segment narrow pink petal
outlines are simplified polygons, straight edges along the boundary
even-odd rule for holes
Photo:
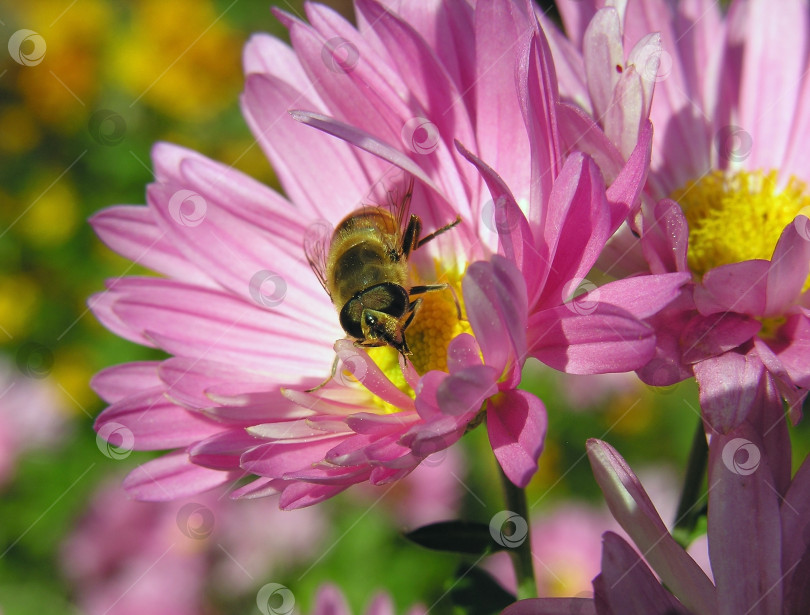
[[[644,233],[642,239],[642,248],[652,273],[661,273],[679,271],[689,271],[686,258],[688,243],[688,226],[683,211],[677,203],[669,199],[663,199],[654,206],[652,219],[644,221]]]
[[[639,556],[625,540],[610,530],[603,535],[603,547],[601,565],[601,597],[607,601],[612,613],[627,615],[691,615],[676,598],[662,587],[659,581]]]
[[[542,237],[550,249],[550,274],[543,289],[540,303],[544,305],[557,305],[568,298],[594,265],[610,235],[611,213],[606,199],[604,184],[599,170],[592,160],[577,153],[569,156],[555,181],[549,198],[548,211]]]
[[[298,442],[303,443],[321,440],[325,436],[335,433],[351,434],[344,421],[333,421],[331,425],[327,425],[325,421],[311,422],[306,419],[297,420],[271,422],[252,426],[247,429],[248,434],[261,438],[266,441],[278,441],[288,443]]]
[[[578,48],[582,49],[584,36],[588,26],[597,11],[598,5],[602,3],[595,0],[585,0],[576,2],[566,2],[560,3],[558,10],[562,19],[566,35]]]
[[[243,68],[246,76],[255,73],[264,74],[275,78],[287,84],[314,102],[320,102],[319,98],[307,76],[297,56],[289,44],[274,36],[263,33],[255,33],[250,36],[243,50]],[[319,110],[326,107],[318,105]]]
[[[780,507],[780,513],[782,532],[782,570],[789,578],[793,569],[798,566],[808,547],[804,538],[807,526],[807,521],[810,517],[810,456],[807,456],[797,471],[783,500]],[[786,580],[783,587],[789,587],[790,583]]]
[[[681,345],[683,353],[683,362],[688,363],[696,363],[734,349],[752,339],[760,330],[762,326],[760,321],[745,315],[732,312],[723,312],[705,316],[697,314],[681,329]]]
[[[287,473],[309,467],[313,464],[323,460],[325,454],[337,444],[343,436],[337,436],[327,435],[311,442],[296,442],[288,443],[281,441],[262,444],[244,453],[241,459],[241,467],[251,473],[272,478],[281,478]]]
[[[613,92],[612,98],[604,116],[605,133],[616,144],[624,157],[629,157],[636,145],[642,122],[646,122],[645,105],[644,78],[640,75],[635,66],[628,66],[621,74]],[[617,72],[614,67],[613,74]]]
[[[480,347],[473,336],[468,334],[460,334],[453,339],[448,346],[448,373],[453,374],[466,368],[481,365]]]
[[[769,340],[768,344],[776,355],[790,381],[796,385],[810,390],[810,317],[802,313],[790,315],[779,331],[778,337],[774,340]]]
[[[748,612],[752,615],[768,615],[781,612],[782,606],[781,534],[778,493],[774,487],[767,457],[763,456],[760,435],[746,422],[730,432],[713,436],[710,448],[708,487],[708,535],[712,568],[719,596],[724,597],[718,603],[720,615],[737,615]]]
[[[548,15],[541,11],[535,11],[542,30],[546,34],[553,59],[558,81],[561,99],[570,101],[588,113],[592,113],[590,97],[587,88],[584,65],[581,53],[574,43],[560,31],[556,22]]]
[[[99,322],[110,331],[122,338],[144,346],[154,347],[156,344],[145,336],[142,331],[135,331],[114,312],[114,305],[121,295],[114,290],[117,285],[127,283],[132,278],[118,278],[107,281],[108,290],[91,295],[87,301],[88,307]]]
[[[699,388],[700,405],[704,419],[713,430],[720,433],[727,433],[738,426],[745,419],[757,397],[757,392],[764,373],[763,365],[758,358],[732,352],[728,352],[716,357],[700,362],[693,367]]]
[[[804,135],[810,134],[810,106],[808,102],[810,98],[810,73],[805,72],[803,76],[791,129],[788,132],[790,140],[784,161],[780,167],[780,177],[794,177],[806,178],[810,177],[810,162],[807,160]]]
[[[301,482],[293,482],[285,487],[279,500],[279,508],[282,510],[293,510],[316,504],[324,501],[336,495],[351,486],[352,482],[336,485],[320,485]]]
[[[188,451],[189,458],[194,464],[217,470],[239,471],[240,456],[246,451],[263,443],[263,441],[242,429],[232,429],[214,435],[191,446]]]
[[[454,417],[462,417],[478,412],[487,398],[498,392],[496,381],[499,371],[488,365],[480,365],[467,368],[445,378],[441,383],[436,391],[436,400],[442,413]],[[417,400],[417,409],[419,404]]]
[[[604,303],[579,304],[574,302],[538,312],[529,318],[530,354],[555,369],[576,374],[605,373],[631,371],[644,365],[652,358],[655,348],[654,330],[619,308]]]
[[[689,609],[700,615],[708,615],[718,612],[714,586],[699,566],[673,539],[638,479],[618,452],[607,443],[592,439],[587,442],[587,451],[595,478],[605,497],[612,514],[631,538],[663,582],[678,599]]]
[[[505,474],[516,486],[523,488],[527,486],[537,469],[537,462],[543,449],[547,426],[546,410],[542,401],[532,394],[521,390],[505,391],[489,400],[487,406],[487,429],[494,454]]]
[[[707,315],[718,312],[732,311],[756,317],[765,315],[767,295],[766,288],[770,262],[763,260],[750,260],[717,267],[703,275],[702,283],[695,288],[695,302],[698,309],[702,314]]]
[[[476,78],[474,91],[478,113],[476,119],[477,152],[481,159],[486,160],[515,192],[514,196],[520,202],[528,202],[531,173],[529,140],[524,124],[515,79],[515,71],[522,46],[515,43],[525,38],[533,29],[528,15],[523,14],[519,3],[493,2],[481,2],[475,6],[474,29]],[[457,137],[458,140],[472,147],[473,141]]]
[[[783,231],[777,244],[773,254],[767,276],[767,294],[765,312],[765,316],[780,316],[793,304],[797,301],[802,291],[810,270],[810,238],[799,233],[796,223],[791,223]],[[808,220],[804,217],[797,218],[799,220]]]
[[[690,279],[690,275],[686,273],[671,273],[669,274],[640,276],[613,281],[583,295],[582,302],[598,301],[616,306],[626,310],[636,318],[643,319],[650,317],[662,309],[677,297],[683,284]]]
[[[525,333],[527,318],[526,288],[522,277],[516,267],[509,261],[496,255],[490,262],[479,261],[469,266],[462,283],[464,297],[468,317],[484,356],[485,363],[502,372],[509,362],[522,364],[526,349]]]
[[[93,215],[89,221],[98,236],[108,247],[127,259],[146,268],[173,278],[208,286],[214,285],[212,279],[192,261],[188,260],[171,242],[171,235],[159,226],[150,207],[121,205],[105,209]]]
[[[349,607],[339,589],[335,585],[327,584],[321,586],[318,590],[315,600],[315,606],[312,612],[325,615],[352,615]]]
[[[94,391],[107,403],[113,403],[140,392],[144,390],[158,387],[162,384],[158,374],[159,361],[142,361],[112,366],[104,369],[93,376],[90,383]]]
[[[252,499],[270,496],[279,494],[285,485],[284,481],[277,479],[272,479],[260,477],[231,492],[230,497],[234,499]]]
[[[398,408],[405,410],[410,410],[414,408],[413,399],[394,385],[388,377],[366,352],[355,347],[352,341],[344,339],[336,342],[334,346],[335,351],[342,362],[342,369],[348,370],[365,388],[378,397]]]
[[[598,615],[593,599],[581,598],[538,598],[521,600],[512,604],[502,611],[502,615]],[[581,4],[579,3],[566,3],[570,4]]]
[[[378,436],[386,435],[400,432],[411,425],[417,423],[419,417],[413,413],[400,413],[381,415],[368,412],[361,412],[352,415],[346,418],[345,422],[348,427],[357,433]]]
[[[807,352],[802,352],[797,358],[800,365],[799,379],[794,379],[794,369],[788,370],[781,354],[775,354],[774,349],[758,337],[754,337],[754,351],[773,378],[779,394],[787,402],[789,416],[794,425],[798,424],[802,414],[802,407],[808,392],[806,388],[798,388],[797,383],[807,383],[807,376],[802,373],[806,371]],[[783,357],[789,360],[793,359],[789,350]]]
[[[655,355],[637,373],[644,382],[652,386],[668,386],[693,376],[692,366],[682,363],[682,349],[680,337],[681,332],[693,319],[695,312],[690,286],[685,286],[675,300],[660,312],[646,321],[655,330],[656,342]]]
[[[605,182],[609,185],[615,181],[623,167],[625,162],[617,148],[607,137],[601,128],[594,122],[593,118],[585,113],[582,109],[570,104],[561,103],[556,106],[561,144],[564,152],[579,151],[593,158],[603,175]]]
[[[739,96],[739,115],[741,127],[750,133],[753,145],[750,158],[746,162],[747,168],[771,168],[780,166],[786,151],[791,131],[787,129],[786,118],[792,118],[797,107],[799,87],[808,67],[806,54],[795,50],[804,49],[810,34],[810,22],[806,3],[793,0],[780,3],[780,10],[774,11],[767,3],[755,2],[751,3],[745,30],[745,42],[741,90]],[[778,70],[773,70],[772,66],[778,66]]]
[[[611,223],[610,228],[614,231],[634,211],[640,206],[640,196],[648,175],[651,152],[652,138],[652,126],[648,121],[644,121],[640,127],[638,137],[634,142],[626,163],[617,177],[610,185],[606,193],[607,199],[612,205]]]
[[[136,395],[122,399],[109,407],[98,416],[94,428],[100,435],[105,433],[106,429],[115,426],[117,431],[122,424],[132,434],[133,442],[129,448],[139,450],[159,450],[183,447],[218,433],[224,429],[222,425],[207,418],[202,414],[189,411],[172,403],[164,396],[162,387],[141,392]]]
[[[625,61],[622,43],[622,28],[618,11],[611,6],[598,10],[584,33],[583,46],[583,55],[588,87],[596,119],[603,121],[614,105],[614,92],[619,82],[622,73],[617,67],[623,68]],[[621,139],[611,138],[614,143],[619,144]]]
[[[148,462],[134,469],[123,481],[123,487],[130,495],[139,500],[152,501],[172,501],[200,493],[234,480],[240,476],[242,472],[225,472],[201,467],[190,462],[186,451],[177,451]]]

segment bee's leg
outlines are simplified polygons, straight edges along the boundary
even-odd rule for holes
[[[453,286],[448,284],[437,284],[435,285],[425,285],[412,287],[409,292],[410,295],[414,295],[423,294],[427,292],[444,290],[445,289],[449,289],[452,293],[457,312],[457,316],[459,321],[465,320],[462,315],[461,307],[455,290]]]
[[[457,225],[462,221],[458,215],[454,221],[438,229],[432,233],[418,240],[415,244],[414,249],[417,249],[423,245],[430,241],[439,235],[451,229]],[[421,228],[421,222],[420,225]]]
[[[419,244],[419,237],[422,227],[421,219],[417,216],[412,214],[410,217],[409,222],[402,236],[401,251],[402,255],[407,259],[411,252],[417,248]]]
[[[323,387],[330,382],[335,375],[337,370],[337,366],[339,361],[338,355],[336,354],[332,364],[331,371],[330,375],[321,383],[315,387],[304,391],[306,393],[311,393]]]

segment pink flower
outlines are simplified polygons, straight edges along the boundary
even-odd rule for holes
[[[624,14],[614,15],[628,45],[639,44],[659,31],[661,49],[653,63],[656,92],[649,113],[656,128],[645,208],[635,231],[640,241],[626,227],[613,241],[614,269],[625,273],[689,271],[694,280],[669,307],[647,321],[656,328],[657,353],[638,373],[649,384],[667,385],[694,375],[698,381],[704,418],[708,428],[725,434],[740,424],[757,398],[773,402],[773,417],[781,411],[780,395],[789,405],[792,419],[797,422],[810,380],[810,296],[807,291],[810,268],[809,194],[810,168],[802,149],[810,124],[810,75],[807,55],[794,52],[807,43],[810,10],[804,2],[790,2],[775,12],[767,2],[732,2],[725,16],[715,4],[696,2],[671,6],[658,0],[629,3]],[[594,2],[561,6],[570,41],[556,34],[558,53],[582,45],[585,68],[599,50],[594,24],[615,8],[596,9]],[[574,61],[566,79],[568,92],[576,93],[584,82],[591,91],[594,77]],[[779,467],[777,484],[783,489],[789,477],[789,458],[771,462]],[[774,454],[787,435],[783,426],[768,433]]]
[[[801,536],[810,508],[810,462],[807,458],[791,482],[783,499],[777,491],[768,457],[763,451],[759,430],[746,421],[729,433],[713,436],[710,447],[708,494],[709,499],[708,540],[715,585],[669,534],[638,479],[623,459],[610,445],[595,439],[588,442],[588,454],[595,474],[613,515],[631,537],[643,556],[643,561],[622,538],[609,531],[603,536],[602,572],[594,581],[595,600],[561,599],[542,599],[519,602],[505,611],[508,615],[556,613],[599,613],[629,615],[655,613],[692,613],[696,615],[748,613],[752,614],[805,613],[810,607],[807,578],[810,570],[806,540]],[[648,568],[647,563],[660,578],[660,582]]]
[[[28,370],[28,373],[21,373],[6,357],[0,356],[0,486],[13,479],[18,458],[28,450],[45,448],[56,445],[64,438],[68,430],[67,419],[68,413],[62,398],[51,380],[41,377],[46,375],[37,370]]]
[[[316,508],[292,512],[269,509],[261,502],[235,502],[212,493],[189,500],[169,503],[137,502],[126,498],[118,486],[107,484],[101,486],[93,496],[88,508],[62,546],[61,563],[83,613],[118,615],[133,613],[197,614],[211,609],[211,596],[218,595],[227,601],[252,596],[268,576],[280,573],[305,562],[316,553],[326,534],[326,520]]]
[[[330,584],[326,584],[319,587],[314,608],[310,615],[351,615],[351,611],[342,594],[336,586]],[[379,593],[372,600],[364,612],[367,615],[395,615],[394,604],[389,596],[383,593]],[[424,615],[428,612],[424,607],[415,606],[407,611],[407,615]]]

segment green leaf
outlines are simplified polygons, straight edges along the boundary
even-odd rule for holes
[[[505,548],[493,540],[488,525],[481,523],[455,520],[434,523],[419,528],[403,535],[409,540],[419,545],[433,550],[454,552],[475,555],[482,555],[500,550]]]
[[[494,615],[499,613],[505,608],[516,601],[516,597],[502,588],[498,582],[487,572],[476,567],[466,571],[464,567],[460,567],[456,574],[461,577],[450,592],[450,596],[457,612],[467,615]]]

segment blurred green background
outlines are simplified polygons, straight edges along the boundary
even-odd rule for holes
[[[287,37],[264,2],[194,0],[122,2],[103,0],[38,0],[0,3],[0,38],[7,42],[20,29],[34,30],[48,45],[43,58],[26,67],[0,49],[0,352],[13,377],[50,388],[62,420],[59,438],[32,450],[22,444],[16,465],[0,489],[0,612],[9,615],[80,613],[76,597],[81,591],[65,572],[71,563],[60,557],[63,542],[83,516],[97,486],[150,457],[140,452],[118,461],[100,454],[91,423],[104,406],[87,385],[94,372],[113,364],[160,357],[159,353],[124,341],[102,328],[85,307],[88,295],[102,290],[104,278],[148,273],[110,252],[96,239],[86,220],[93,213],[112,204],[143,204],[145,187],[152,179],[149,151],[155,141],[166,140],[187,146],[241,170],[279,189],[271,170],[240,116],[237,99],[242,86],[241,49],[251,32],[264,31]],[[597,384],[559,377],[538,366],[527,367],[526,386],[546,399],[550,417],[549,441],[528,499],[540,524],[545,512],[570,500],[598,507],[599,495],[583,457],[586,437],[605,437],[635,466],[665,468],[678,483],[698,416],[695,388],[688,384],[656,392],[630,379],[603,379]],[[258,613],[254,592],[269,580],[290,586],[303,613],[311,607],[315,588],[329,579],[341,585],[356,613],[379,588],[392,593],[399,611],[418,601],[433,608],[432,613],[452,612],[449,596],[457,568],[472,563],[464,558],[428,552],[406,542],[399,534],[400,525],[389,507],[368,508],[372,501],[346,494],[322,506],[331,526],[316,558],[288,566],[240,591],[207,590],[198,600],[198,613]],[[486,523],[503,506],[495,466],[482,429],[464,440],[466,465],[457,478],[462,499],[460,516]],[[26,413],[25,407],[10,407],[0,390],[0,412]],[[302,14],[301,2],[284,2],[284,10]],[[553,591],[571,593],[560,574]],[[807,428],[802,430],[800,451],[807,451]],[[590,390],[588,401],[570,394]]]

